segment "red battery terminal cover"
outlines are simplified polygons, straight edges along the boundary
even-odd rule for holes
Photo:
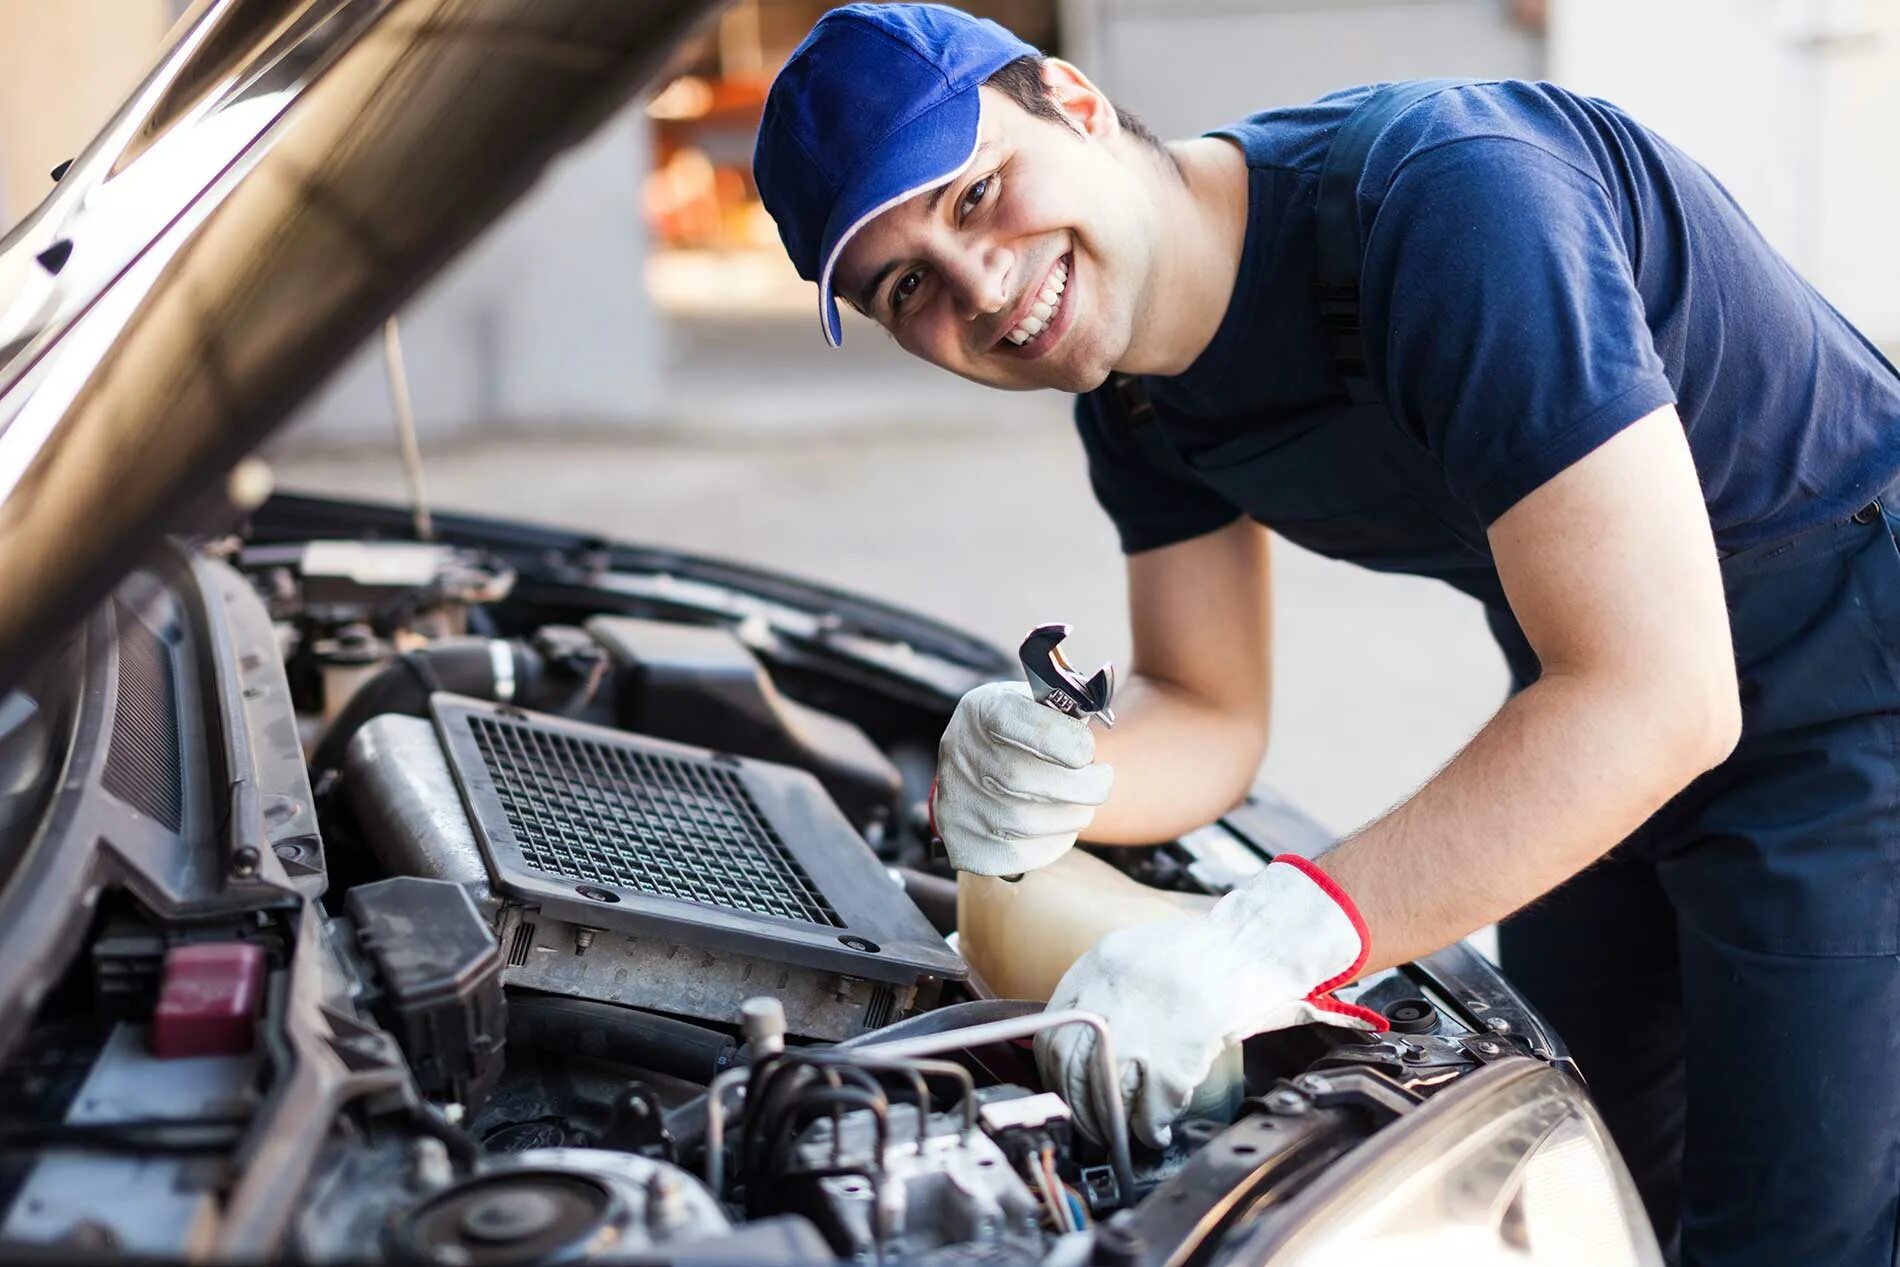
[[[152,1053],[161,1058],[243,1054],[253,1047],[255,1020],[261,1004],[265,963],[263,948],[250,943],[228,942],[171,947],[165,954],[161,991],[149,1034]]]

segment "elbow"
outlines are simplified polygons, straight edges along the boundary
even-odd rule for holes
[[[1682,784],[1724,763],[1738,746],[1742,732],[1742,715],[1738,683],[1731,665],[1726,671],[1713,673],[1700,688],[1686,694],[1675,711],[1683,723],[1673,745],[1684,761]]]
[[[1726,761],[1740,743],[1743,725],[1739,686],[1734,674],[1730,672],[1722,678],[1705,710],[1706,746],[1702,771],[1712,769]]]
[[[1264,762],[1268,751],[1270,734],[1270,716],[1264,700],[1258,708],[1248,713],[1241,723],[1240,732],[1240,742],[1248,758],[1249,785]]]
[[[1238,804],[1252,792],[1267,754],[1269,739],[1269,722],[1263,709],[1258,715],[1233,716],[1229,718],[1230,727],[1223,746],[1231,756],[1230,783],[1231,803]]]

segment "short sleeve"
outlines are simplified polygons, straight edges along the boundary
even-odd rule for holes
[[[1107,416],[1098,391],[1077,396],[1075,407],[1076,426],[1086,455],[1090,481],[1097,500],[1115,524],[1123,553],[1130,555],[1197,537],[1225,526],[1241,517],[1238,509],[1186,471],[1156,460],[1117,418]]]
[[[1362,275],[1362,312],[1368,329],[1385,331],[1383,350],[1370,348],[1370,370],[1383,385],[1395,418],[1437,457],[1454,492],[1490,524],[1530,492],[1643,416],[1676,399],[1649,330],[1614,205],[1600,181],[1534,144],[1514,139],[1475,137],[1414,155],[1399,168],[1373,218]]]

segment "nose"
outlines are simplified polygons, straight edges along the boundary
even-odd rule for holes
[[[959,244],[939,263],[960,315],[969,321],[1004,310],[1008,305],[1007,281],[1014,263],[1013,251],[986,238]]]

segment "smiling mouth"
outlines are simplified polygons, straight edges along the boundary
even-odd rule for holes
[[[1022,307],[1013,324],[994,345],[994,350],[1007,353],[1035,355],[1055,338],[1054,327],[1066,323],[1061,320],[1072,267],[1072,256],[1066,253],[1053,264],[1037,290]]]

